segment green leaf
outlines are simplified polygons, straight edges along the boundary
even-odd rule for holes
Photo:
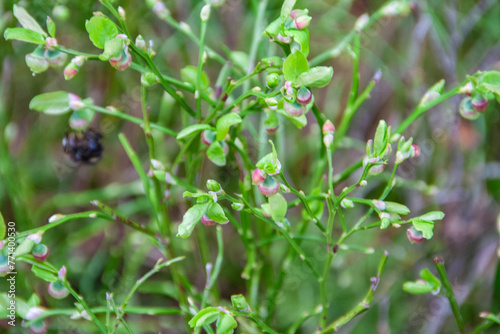
[[[231,301],[234,308],[239,311],[248,311],[249,307],[248,303],[246,299],[242,294],[237,294],[239,295],[232,295],[231,297]]]
[[[203,192],[199,192],[193,193],[194,192],[185,191],[183,194],[183,198],[186,197],[199,198],[197,197],[204,196],[209,196],[208,194]]]
[[[395,213],[403,215],[410,213],[410,209],[404,205],[398,203],[386,201],[384,201],[385,205],[385,210],[386,212]]]
[[[310,69],[305,72],[300,74],[296,81],[297,86],[318,87],[323,87],[329,84],[332,78],[334,72],[332,67],[321,66],[317,66]]]
[[[105,48],[105,42],[109,40],[114,39],[118,34],[118,30],[115,24],[108,18],[104,16],[93,16],[91,19],[86,21],[85,27],[88,33],[90,39],[95,46],[101,49]]]
[[[207,212],[207,216],[216,222],[220,224],[225,224],[229,221],[225,215],[223,208],[217,203],[213,203],[210,207]]]
[[[104,51],[100,56],[99,54],[99,59],[103,61],[107,61],[111,59],[111,58],[118,57],[120,56],[123,50],[124,43],[123,39],[118,37],[119,38],[116,38],[105,41],[104,46]]]
[[[300,48],[300,51],[305,55],[303,56],[307,57],[309,53],[309,33],[308,29],[301,30],[295,29],[290,29],[285,31],[286,35],[289,36],[293,37],[294,41],[299,44]]]
[[[377,156],[381,154],[384,152],[387,146],[388,141],[387,130],[387,125],[385,121],[384,120],[380,120],[379,124],[378,124],[374,138],[374,154]]]
[[[232,112],[223,116],[217,121],[216,126],[217,132],[216,139],[219,141],[223,140],[229,131],[230,126],[241,123],[242,121],[241,117],[237,114]]]
[[[412,220],[412,223],[416,230],[421,231],[425,239],[431,239],[433,235],[433,231],[434,223],[431,221],[427,221],[418,219],[416,220]]]
[[[289,16],[295,5],[296,1],[297,0],[285,0],[282,6],[280,16],[281,23],[284,24],[289,17]]]
[[[7,40],[17,40],[25,42],[43,45],[45,41],[44,37],[40,34],[34,31],[24,28],[14,27],[16,28],[7,28],[4,33],[4,38]]]
[[[221,313],[216,307],[208,307],[201,310],[189,321],[189,326],[190,324],[191,328],[199,327],[210,324],[217,320]]]
[[[29,108],[34,110],[43,112],[46,114],[57,115],[65,113],[70,111],[68,93],[63,91],[57,91],[55,92],[46,93],[35,96],[30,102]]]
[[[296,117],[291,116],[282,109],[277,109],[276,111],[280,114],[287,118],[290,121],[299,129],[301,129],[305,126],[307,125],[307,119],[305,115],[303,115]]]
[[[37,266],[32,266],[32,268],[31,269],[34,275],[43,280],[49,282],[54,282],[59,280],[59,279],[55,274],[51,272],[41,268]]]
[[[178,232],[177,236],[183,238],[188,238],[193,231],[196,225],[201,219],[211,204],[211,202],[206,202],[204,203],[196,204],[187,210],[183,217],[182,221],[178,228]]]
[[[196,66],[189,65],[181,69],[181,75],[182,81],[186,82],[190,84],[194,87],[196,87],[197,75],[198,70]],[[203,71],[202,70],[201,77],[201,88],[204,92],[205,91],[210,87],[210,81],[208,75]]]
[[[220,166],[225,166],[226,162],[226,157],[223,149],[219,141],[214,141],[209,147],[207,150],[207,156],[215,165]]]
[[[496,71],[487,71],[482,74],[478,83],[478,88],[479,88],[486,91],[495,93],[497,96],[500,95],[500,72]]]
[[[34,292],[28,300],[27,299],[27,303],[30,307],[34,307],[40,305],[41,301],[39,296],[35,293]]]
[[[433,291],[433,287],[425,282],[420,280],[421,281],[411,282],[405,282],[403,285],[403,290],[409,293],[417,295],[425,294],[429,293]]]
[[[443,212],[439,211],[432,211],[418,217],[414,218],[415,219],[421,220],[428,221],[442,220],[443,219],[445,215]]]
[[[286,58],[283,65],[283,69],[285,80],[290,81],[296,81],[299,75],[309,70],[308,62],[306,58],[302,52],[298,50],[296,50]]]
[[[13,11],[14,15],[18,20],[23,27],[27,29],[37,33],[43,36],[43,37],[47,37],[47,33],[43,30],[36,20],[22,7],[15,5],[13,7]]]
[[[263,33],[264,35],[266,34],[271,37],[274,37],[280,33],[282,25],[281,19],[279,18],[270,23],[265,29]]]
[[[0,240],[3,240],[5,238],[6,234],[6,227],[4,219],[0,211]]]
[[[31,252],[33,247],[35,244],[35,242],[31,239],[25,238],[17,247],[14,253],[15,258],[20,257],[20,256]]]
[[[283,196],[281,194],[277,193],[269,198],[270,210],[272,219],[276,222],[280,222],[280,223],[284,222],[285,217],[287,212],[287,202]]]
[[[187,137],[191,135],[195,134],[204,130],[213,130],[215,129],[211,126],[207,124],[195,124],[185,128],[179,132],[176,138],[179,140]]]
[[[426,269],[421,270],[420,275],[433,289],[433,291],[436,295],[438,293],[440,289],[442,284],[440,280],[435,276],[431,273],[429,269],[425,268]]]
[[[47,27],[49,34],[51,37],[55,37],[56,33],[56,27],[55,23],[52,19],[52,18],[48,16],[47,19]]]
[[[230,334],[234,333],[234,329],[237,327],[237,323],[233,316],[225,313],[220,317],[217,327],[216,334]]]

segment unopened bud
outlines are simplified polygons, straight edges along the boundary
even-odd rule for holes
[[[411,226],[411,227],[407,229],[407,237],[409,241],[413,244],[414,243],[420,243],[424,240],[425,240],[421,231],[416,230],[414,226]]]
[[[280,84],[281,78],[277,73],[270,73],[266,78],[266,86],[271,89],[272,89],[276,87]]]
[[[142,35],[138,35],[136,38],[135,42],[135,46],[141,50],[145,52],[147,51],[146,43]]]
[[[328,120],[323,124],[322,129],[322,131],[323,135],[332,134],[334,134],[335,130],[335,128],[333,124],[330,120]]]
[[[291,116],[293,117],[297,117],[302,116],[305,112],[306,110],[304,106],[296,102],[291,103],[287,101],[284,101],[283,106],[284,110]]]
[[[469,96],[471,96],[473,88],[473,86],[471,82],[470,81],[465,84],[465,85],[461,87],[459,91],[461,94],[465,94]]]
[[[475,94],[472,98],[471,103],[474,109],[479,112],[481,113],[485,111],[488,105],[488,99],[483,96],[484,95],[479,94]]]
[[[341,202],[340,204],[342,208],[347,209],[354,208],[354,204],[352,200],[346,199],[344,198]]]
[[[58,299],[62,299],[68,296],[69,295],[69,291],[61,281],[56,281],[54,282],[50,282],[48,288],[48,292],[53,298]]]
[[[255,185],[259,185],[263,183],[266,179],[267,175],[264,171],[258,168],[252,172],[252,183]]]
[[[81,109],[85,107],[85,103],[81,100],[81,98],[76,95],[72,93],[68,93],[69,102],[69,106],[72,110],[76,111]]]
[[[32,254],[34,258],[40,261],[45,261],[49,254],[49,250],[47,246],[43,244],[40,243],[35,245],[34,246],[32,250]]]
[[[386,205],[384,201],[378,200],[372,200],[373,203],[376,208],[380,211],[384,211],[386,207]]]
[[[118,12],[121,18],[124,20],[126,19],[126,13],[124,9],[120,6],[118,8]]]
[[[55,49],[53,48],[58,46],[58,43],[56,39],[52,37],[48,37],[45,39],[46,45],[46,46],[49,50],[53,50]]]
[[[206,21],[208,20],[210,16],[211,7],[208,3],[207,5],[204,5],[200,13],[200,18],[202,21]]]
[[[32,53],[26,55],[25,58],[26,63],[28,67],[29,67],[33,74],[36,74],[41,73],[47,70],[49,66],[49,62],[45,58],[43,50],[41,47],[37,47]]]
[[[208,190],[216,193],[220,193],[222,192],[222,188],[220,184],[217,181],[210,179],[206,181],[206,186]]]
[[[122,51],[118,57],[113,57],[109,59],[111,66],[120,71],[124,70],[130,66],[132,61],[132,57],[128,51],[128,47],[125,47]]]
[[[277,109],[278,105],[278,101],[274,98],[266,98],[265,102],[266,102],[270,109],[275,110]]]
[[[480,113],[475,109],[474,108],[472,104],[472,98],[470,97],[464,97],[460,103],[459,108],[460,115],[465,118],[469,120],[473,120],[477,119],[480,115]]]
[[[311,102],[312,98],[312,94],[310,90],[305,87],[300,87],[297,92],[296,99],[296,101],[300,104],[305,106],[306,105]]]
[[[273,196],[274,195],[278,192],[280,188],[280,184],[271,176],[267,176],[264,182],[258,185],[258,189],[261,194],[267,197]]]
[[[237,211],[241,211],[243,208],[244,207],[243,203],[232,203],[231,206],[233,210]]]
[[[359,33],[360,32],[362,31],[367,24],[369,20],[369,15],[365,13],[366,14],[361,15],[356,21],[354,27],[355,31]]]

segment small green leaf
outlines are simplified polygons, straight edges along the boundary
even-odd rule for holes
[[[203,192],[199,192],[193,193],[194,192],[185,191],[183,194],[183,198],[186,197],[199,198],[197,197],[204,196],[209,196],[208,194]]]
[[[189,321],[189,326],[190,324],[191,328],[199,327],[210,324],[217,320],[221,313],[216,307],[208,307],[201,310]]]
[[[487,71],[482,74],[479,80],[478,84],[478,88],[486,91],[495,93],[498,97],[500,94],[500,72],[496,71]]]
[[[47,27],[49,34],[51,37],[55,37],[56,33],[56,27],[55,23],[51,18],[49,15],[47,18]]]
[[[229,221],[225,215],[223,208],[217,203],[213,203],[209,208],[207,212],[207,216],[216,222],[220,224],[225,224]]]
[[[265,29],[263,33],[263,35],[267,35],[266,34],[270,37],[274,37],[280,33],[282,25],[281,19],[279,18],[270,23]]]
[[[438,293],[440,289],[442,284],[440,280],[435,276],[431,273],[429,269],[425,268],[426,269],[421,270],[420,275],[433,289],[435,295],[436,294]]]
[[[47,33],[43,30],[36,20],[22,7],[15,5],[13,7],[13,11],[14,15],[18,20],[23,27],[27,29],[37,33],[43,36],[43,37],[47,37]]]
[[[290,121],[299,129],[301,129],[305,126],[307,125],[307,119],[305,115],[302,115],[297,117],[291,116],[286,112],[282,109],[277,109],[276,111],[280,114],[287,118]]]
[[[29,108],[34,110],[43,112],[46,114],[57,115],[65,113],[70,111],[68,93],[63,91],[57,91],[48,93],[41,94],[36,96],[30,101]]]
[[[283,196],[279,193],[278,193],[270,197],[269,198],[270,210],[272,219],[276,222],[280,222],[280,223],[284,222],[285,217],[287,212],[287,202]]]
[[[43,280],[49,282],[54,282],[59,280],[57,276],[53,273],[37,266],[32,266],[32,268],[31,269],[34,275]]]
[[[296,1],[297,0],[285,0],[282,6],[280,16],[281,23],[284,24],[289,17],[289,16],[295,5]]]
[[[34,307],[40,305],[41,301],[39,296],[35,293],[34,292],[28,300],[27,303],[30,307]]]
[[[412,282],[405,282],[403,285],[403,290],[409,293],[417,295],[425,294],[429,293],[433,291],[433,287],[425,282],[426,281],[418,280],[420,281]]]
[[[418,217],[414,218],[415,219],[421,220],[428,221],[442,220],[443,219],[445,215],[443,212],[439,211],[432,211]]]
[[[388,141],[387,130],[387,125],[385,121],[384,120],[380,120],[379,124],[378,124],[374,138],[374,154],[377,156],[383,153],[385,150],[387,146]]]
[[[33,247],[35,244],[35,242],[31,239],[25,238],[17,247],[14,254],[15,258],[20,257],[20,256],[31,252]]]
[[[187,137],[191,135],[195,134],[204,130],[213,130],[215,129],[211,126],[207,124],[195,124],[185,128],[179,132],[176,138],[179,140]]]
[[[114,39],[118,34],[118,30],[115,24],[108,18],[104,16],[93,16],[91,19],[86,21],[85,27],[88,33],[90,39],[95,46],[101,49],[105,48],[105,42],[109,40]]]
[[[225,166],[226,162],[226,157],[223,149],[219,141],[214,141],[209,147],[207,150],[207,156],[215,165],[220,166]]]
[[[231,297],[231,301],[234,308],[239,311],[248,311],[249,307],[248,303],[246,299],[242,294],[237,294],[239,295],[232,295]]]
[[[290,30],[286,30],[286,35],[289,36],[293,37],[294,42],[296,42],[300,47],[300,51],[305,55],[303,56],[307,57],[309,53],[309,33],[308,29],[299,30],[297,29],[288,29]]]
[[[432,221],[428,221],[417,219],[416,220],[412,220],[412,223],[416,230],[420,231],[424,237],[424,238],[429,239],[431,239],[433,235],[433,230],[434,224]]]
[[[308,71],[309,69],[308,63],[306,58],[302,52],[298,50],[296,50],[286,58],[283,65],[283,69],[285,80],[290,81],[296,81],[300,74]]]
[[[187,238],[190,236],[198,222],[199,222],[211,204],[211,202],[206,202],[204,203],[196,204],[186,211],[183,217],[182,223],[178,227],[178,232],[177,236],[183,238]]]
[[[14,28],[7,28],[4,33],[4,38],[7,40],[17,40],[29,43],[32,43],[41,45],[45,44],[45,40],[43,36],[37,32],[24,28],[16,27]]]
[[[258,161],[256,165],[256,167],[263,170],[267,173],[270,174],[274,174],[279,170],[279,166],[274,162],[275,160],[273,157],[273,153],[269,153]]]
[[[392,202],[384,201],[385,205],[385,211],[391,213],[395,213],[403,215],[408,215],[406,214],[410,213],[410,209],[404,205],[398,203]]]
[[[5,238],[6,234],[6,227],[4,219],[0,211],[0,240],[3,240]]]
[[[305,72],[300,74],[296,81],[297,86],[318,87],[323,87],[329,84],[332,78],[334,72],[332,67],[321,66],[317,66],[310,69]]]
[[[233,316],[232,316],[228,314],[224,313],[220,318],[218,322],[216,333],[217,334],[230,334],[234,333],[234,329],[237,327],[237,323]]]
[[[99,54],[99,59],[103,61],[107,61],[111,59],[111,58],[118,57],[120,56],[123,50],[124,43],[123,39],[118,37],[119,38],[116,38],[105,41],[104,46],[104,51],[100,56]]]
[[[216,139],[219,141],[223,140],[229,131],[230,126],[241,123],[242,121],[241,116],[233,112],[223,116],[217,121],[216,126],[217,132]]]
[[[183,81],[190,84],[194,87],[196,87],[197,75],[198,70],[197,67],[190,65],[187,66],[181,69],[181,75],[182,81]],[[207,90],[210,85],[210,81],[208,75],[203,71],[202,70],[201,77],[201,88],[203,91]]]

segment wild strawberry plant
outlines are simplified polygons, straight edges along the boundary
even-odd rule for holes
[[[66,214],[53,213],[46,224],[31,222],[39,227],[17,232],[15,256],[21,270],[30,268],[33,275],[46,282],[48,294],[54,299],[74,298],[74,309],[46,307],[45,294],[36,290],[28,300],[18,299],[17,313],[34,334],[49,330],[51,317],[68,317],[90,321],[83,326],[90,332],[144,332],[140,318],[133,315],[172,317],[168,325],[180,332],[234,333],[292,333],[313,328],[319,333],[335,332],[368,309],[380,284],[384,284],[383,270],[390,254],[383,249],[373,249],[371,244],[348,244],[354,235],[371,233],[374,229],[395,230],[406,234],[410,244],[432,239],[435,225],[446,217],[442,211],[414,212],[404,203],[387,200],[393,189],[402,186],[396,172],[403,163],[420,155],[420,147],[404,133],[410,125],[432,108],[454,96],[464,94],[459,113],[468,120],[478,118],[491,100],[500,100],[500,73],[495,71],[477,72],[453,88],[447,88],[443,79],[431,87],[412,111],[399,125],[380,120],[364,151],[346,170],[334,172],[340,149],[350,149],[348,134],[353,120],[384,74],[379,69],[363,88],[359,68],[362,33],[381,19],[409,15],[413,5],[403,0],[389,1],[371,15],[362,15],[341,42],[315,57],[310,56],[310,17],[307,9],[297,8],[295,0],[284,0],[279,17],[267,17],[268,0],[260,0],[249,53],[227,50],[225,56],[205,44],[212,11],[224,1],[207,1],[202,4],[199,15],[200,30],[197,34],[185,23],[175,21],[164,2],[149,0],[145,2],[157,17],[199,46],[198,62],[180,69],[171,68],[163,72],[150,36],[130,34],[128,12],[110,0],[102,0],[100,9],[85,21],[85,29],[94,48],[83,51],[59,42],[55,21],[50,17],[41,25],[21,6],[13,5],[13,13],[21,26],[5,29],[4,39],[30,43],[35,48],[24,58],[33,75],[40,75],[51,67],[59,68],[67,81],[82,74],[90,62],[105,62],[118,71],[134,71],[140,74],[135,83],[140,89],[142,119],[112,106],[100,106],[90,97],[80,97],[63,89],[45,92],[32,98],[29,108],[47,115],[67,117],[72,135],[65,138],[65,152],[78,162],[96,162],[100,156],[101,136],[91,135],[91,122],[101,114],[122,119],[141,127],[144,135],[139,144],[120,132],[118,139],[136,171],[142,187],[132,202],[139,199],[148,201],[147,217],[135,220],[100,198],[92,201],[93,210]],[[136,242],[149,245],[146,253],[161,254],[153,267],[121,293],[110,291],[90,296],[77,292],[66,263],[51,263],[50,253],[58,251],[56,245],[49,247],[42,242],[43,235],[62,225],[91,220],[108,221],[126,226],[126,233],[134,236]],[[341,305],[344,315],[333,319],[330,315],[336,292],[333,288],[332,266],[339,254],[355,250],[379,255],[379,266],[370,277],[363,278],[366,292],[352,296],[356,305],[350,309]],[[351,56],[353,64],[352,84],[343,113],[334,121],[328,119],[315,98],[322,88],[331,84],[334,68],[320,65],[344,52]],[[314,161],[305,189],[299,189],[289,177],[289,170],[282,156],[295,153],[293,143],[285,145],[283,128],[295,132],[310,130],[316,137],[312,146]],[[411,294],[444,293],[448,298],[460,331],[465,333],[465,325],[441,259],[435,260],[439,279],[427,269],[421,272],[422,280],[406,283],[402,288]],[[292,317],[297,321],[284,327],[277,312],[286,289],[283,284],[294,266],[302,268],[314,292],[305,305],[294,305]],[[151,120],[151,100],[159,94],[158,85],[165,98],[181,110],[174,125]],[[136,292],[145,286],[150,293],[167,294],[165,306],[145,306],[135,304]],[[148,284],[148,278],[168,267],[172,289],[165,293]],[[245,288],[229,292],[230,296],[220,296],[223,274],[236,274]],[[242,267],[223,272],[224,265],[233,255],[227,246],[236,242],[244,262]],[[167,139],[179,149],[174,157],[160,151]],[[9,272],[5,238],[0,263],[3,273]],[[224,179],[206,176],[207,163],[214,170],[226,171]],[[269,43],[268,57],[258,58],[258,43]],[[194,267],[195,250],[199,250],[205,268]],[[500,323],[499,318],[488,312],[486,324]],[[312,252],[307,243],[319,244],[320,254]],[[147,152],[144,156],[134,148],[146,143]],[[219,72],[214,85],[207,73]],[[369,185],[377,185],[377,192],[367,191]],[[160,113],[173,113],[175,109],[162,109]],[[175,213],[177,206],[183,210],[181,216]],[[209,251],[217,249],[215,258]],[[198,284],[201,276],[206,283]]]

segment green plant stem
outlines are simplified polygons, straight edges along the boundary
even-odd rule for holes
[[[305,313],[305,314],[300,317],[286,332],[288,334],[293,334],[297,332],[297,331],[303,323],[304,322],[310,318],[317,315],[321,313],[321,306],[319,307],[317,307],[314,311]]]
[[[128,333],[133,334],[134,334],[134,332],[125,320],[124,320],[122,315],[120,311],[116,305],[114,301],[113,297],[111,293],[108,293],[107,295],[107,299],[109,302],[109,304],[114,311],[116,316],[117,320],[122,323],[123,327],[124,326]]]
[[[197,119],[200,119],[202,115],[201,102],[201,90],[203,68],[204,62],[203,58],[205,50],[204,48],[205,44],[205,37],[207,28],[207,24],[208,20],[201,20],[200,35],[199,51],[198,58],[198,63],[196,79],[196,90],[195,94],[196,106],[196,111]],[[210,2],[208,2],[206,6],[210,6]],[[209,8],[210,11],[210,7]]]
[[[207,299],[211,289],[213,288],[216,282],[221,269],[224,256],[223,238],[222,231],[222,227],[217,225],[217,236],[218,252],[215,264],[209,277],[207,277],[207,282],[204,290],[201,304],[201,308],[204,308],[206,305]]]
[[[161,261],[164,259],[159,259],[153,268],[136,281],[133,287],[132,287],[120,306],[120,313],[123,314],[125,313],[129,301],[132,297],[136,290],[150,277],[161,270],[161,269],[169,266],[173,263],[181,261],[186,257],[182,257],[178,257],[163,263]]]
[[[384,253],[379,263],[377,274],[377,276],[371,278],[371,285],[367,293],[362,301],[352,309],[344,315],[339,318],[319,332],[322,334],[334,332],[336,331],[353,319],[353,318],[366,311],[370,308],[370,304],[372,300],[378,285],[388,257],[388,252],[384,250]]]
[[[444,264],[444,260],[438,256],[434,256],[434,263],[440,278],[443,285],[445,295],[448,299],[459,330],[461,334],[465,334],[465,327],[463,318],[461,314],[459,306],[454,295],[452,287],[446,272]]]
[[[82,296],[77,293],[66,280],[61,281],[68,290],[71,293],[78,303],[80,303],[90,317],[93,323],[94,323],[101,333],[106,334],[107,332],[106,328],[100,322],[97,317],[92,310],[88,305]]]
[[[231,309],[231,313],[235,316],[239,316],[248,318],[257,324],[260,329],[264,332],[270,334],[278,334],[278,332],[277,332],[272,329],[261,320],[260,319],[256,314],[252,312],[248,313],[232,310]]]
[[[437,105],[452,97],[452,96],[460,94],[460,88],[468,81],[464,81],[459,85],[455,88],[447,92],[442,94],[437,98],[422,105],[417,106],[415,110],[403,121],[393,133],[394,134],[400,134],[406,130],[414,121],[427,111]],[[392,140],[390,141],[394,142],[397,140]],[[398,138],[392,137],[396,139]]]
[[[480,334],[484,333],[485,330],[489,328],[493,325],[495,324],[500,325],[500,314],[495,315],[491,313],[487,312],[480,312],[480,317],[485,319],[482,323],[477,326],[473,331],[472,334]]]
[[[144,127],[144,121],[140,119],[122,112],[121,112],[114,108],[109,109],[93,105],[89,105],[88,108],[100,113],[105,114],[123,119],[139,125]],[[177,136],[177,132],[165,127],[155,123],[150,123],[150,127],[157,130],[169,135],[175,137]]]

